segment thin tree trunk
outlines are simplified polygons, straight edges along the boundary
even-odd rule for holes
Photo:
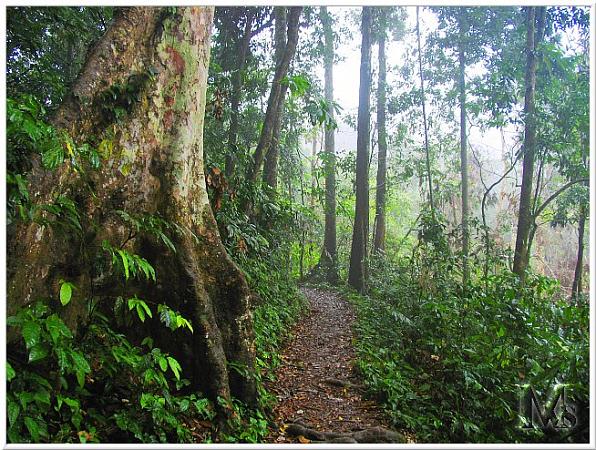
[[[242,76],[246,63],[250,42],[252,35],[252,26],[255,14],[253,9],[249,8],[247,12],[244,33],[238,43],[237,56],[237,66],[232,78],[232,89],[230,103],[230,109],[231,113],[230,122],[230,126],[228,132],[228,153],[226,156],[225,174],[228,179],[233,175],[235,169],[237,148],[237,138],[239,126],[239,108],[242,95]]]
[[[377,120],[378,142],[378,163],[376,181],[375,224],[373,248],[373,253],[383,253],[385,249],[386,221],[386,194],[387,188],[386,184],[387,164],[387,143],[386,120],[386,81],[385,30],[383,29],[380,33],[378,44],[379,68],[377,94]],[[384,20],[382,19],[382,26],[384,26]]]
[[[325,217],[325,225],[324,240],[320,260],[320,264],[325,272],[327,282],[334,286],[339,280],[337,269],[337,248],[336,225],[336,180],[335,129],[326,127],[324,134],[325,156],[324,160],[325,180],[325,203],[324,207]],[[320,13],[324,36],[324,56],[325,83],[324,87],[325,99],[330,108],[329,112],[330,118],[334,119],[335,114],[333,106],[334,101],[333,82],[334,47],[333,31],[331,20],[327,7],[323,6]]]
[[[285,93],[282,83],[283,78],[287,75],[290,63],[294,56],[296,49],[298,38],[299,18],[303,7],[290,7],[287,22],[287,43],[281,61],[277,64],[268,101],[265,117],[260,137],[253,158],[253,163],[248,172],[248,179],[253,182],[257,181],[266,155],[270,148],[274,133],[280,102],[283,104]]]
[[[31,200],[35,204],[49,204],[60,193],[75,200],[88,233],[84,236],[59,233],[55,228],[31,223],[21,225],[11,243],[7,283],[8,313],[13,314],[17,308],[42,298],[57,298],[60,278],[76,284],[81,301],[72,301],[64,309],[65,320],[75,329],[85,323],[87,311],[82,300],[92,292],[107,305],[118,295],[138,295],[150,302],[163,303],[191,318],[195,333],[166,333],[156,319],[147,321],[143,333],[156,335],[159,346],[173,353],[182,363],[185,377],[190,379],[194,390],[202,390],[215,399],[236,397],[252,405],[256,405],[256,389],[253,378],[254,348],[249,301],[250,293],[243,274],[228,256],[221,242],[206,192],[203,169],[203,128],[213,7],[182,7],[174,14],[162,14],[163,8],[135,7],[121,9],[110,28],[92,50],[69,95],[54,117],[54,125],[71,136],[77,145],[103,141],[113,151],[106,155],[99,170],[86,172],[75,171],[68,162],[53,171],[44,170],[37,159],[28,181],[36,188]],[[99,269],[93,262],[106,256],[101,247],[104,239],[130,253],[142,254],[156,268],[158,284],[125,283],[109,269]],[[177,252],[170,251],[148,236],[129,237],[130,229],[114,210],[123,210],[131,214],[156,214],[183,230],[172,236]],[[106,118],[102,111],[106,86],[127,83],[150,70],[156,74],[138,89],[139,101],[116,123]],[[248,368],[248,376],[228,369],[228,361],[235,361]]]
[[[523,282],[529,261],[529,237],[532,224],[532,190],[535,154],[536,150],[536,128],[535,105],[536,70],[537,64],[536,49],[539,43],[536,39],[536,18],[540,15],[544,14],[543,7],[527,7],[526,63],[524,115],[525,119],[524,150],[522,180],[514,261],[513,270]]]
[[[531,250],[533,241],[538,227],[536,221],[549,204],[551,203],[560,195],[566,190],[572,186],[578,183],[587,183],[589,180],[586,178],[581,178],[569,181],[552,194],[541,204],[537,207],[535,212],[531,216],[531,223],[529,235],[528,240],[528,252]]]
[[[427,122],[425,100],[424,81],[422,61],[422,54],[420,34],[419,7],[416,7],[417,33],[417,38],[420,76],[422,105],[425,146],[425,156],[429,194],[429,203],[433,222],[435,219],[435,209],[433,196],[432,175],[431,171],[430,152],[428,134],[428,126]]]
[[[306,228],[305,224],[303,220],[302,215],[300,220],[301,224],[301,239],[300,244],[299,267],[299,278],[302,280],[304,277],[304,256],[305,250]],[[306,206],[305,194],[304,177],[304,170],[302,165],[302,161],[299,162],[300,174],[301,203],[302,207]]]
[[[310,173],[311,183],[309,201],[310,201],[309,205],[311,210],[315,208],[316,194],[315,196],[316,188],[315,165],[316,160],[317,142],[318,133],[313,129],[313,136],[311,153],[310,162]]]
[[[469,266],[468,262],[469,252],[469,201],[468,178],[468,162],[467,143],[466,120],[466,93],[465,70],[466,62],[464,46],[464,39],[467,29],[463,15],[465,13],[461,12],[459,18],[459,79],[460,113],[460,152],[461,174],[462,227],[462,255],[463,283],[464,289],[469,279]]]
[[[577,257],[572,288],[572,298],[579,298],[582,293],[583,262],[584,244],[586,213],[586,207],[582,204],[579,209],[578,238],[578,248]]]
[[[287,84],[281,84],[280,100],[277,105],[277,109],[275,115],[275,121],[272,133],[270,146],[266,154],[264,164],[263,179],[268,185],[274,189],[277,187],[277,171],[279,152],[279,141],[282,124],[282,119],[284,108],[284,101],[288,86]],[[275,53],[276,65],[281,64],[287,44],[287,12],[285,7],[275,7]]]
[[[361,28],[362,32],[359,99],[357,134],[356,183],[356,195],[355,216],[351,249],[348,281],[351,286],[362,293],[366,292],[367,286],[367,248],[369,228],[369,192],[368,165],[370,138],[370,97],[371,75],[371,7],[363,7]]]

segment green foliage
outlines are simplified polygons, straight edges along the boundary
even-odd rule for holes
[[[59,105],[67,92],[68,87],[74,80],[85,61],[88,47],[104,33],[112,18],[112,7],[24,7],[7,7],[7,91],[10,98],[24,93],[31,94],[52,109]]]
[[[51,168],[55,167],[62,162],[64,156],[60,144],[57,133],[53,127],[45,122],[47,111],[32,95],[24,95],[18,98],[8,98],[6,103],[7,121],[7,166],[9,171],[21,173],[30,169],[30,158],[35,153],[41,153],[43,156],[42,160],[45,166]]]
[[[411,429],[421,441],[519,442],[555,440],[561,436],[549,436],[538,431],[530,434],[518,429],[520,385],[531,384],[542,396],[554,384],[567,383],[569,395],[583,408],[587,407],[589,362],[588,355],[588,316],[586,303],[569,303],[562,297],[556,280],[532,274],[522,287],[517,277],[502,266],[481,285],[471,284],[463,291],[459,285],[460,274],[452,257],[435,245],[442,233],[431,234],[425,230],[418,248],[412,255],[393,262],[381,258],[372,272],[370,297],[351,296],[358,311],[357,340],[358,365],[370,390],[383,402],[395,425]]]
[[[164,324],[173,331],[179,328],[185,328],[189,329],[192,334],[194,332],[193,328],[190,322],[179,313],[173,310],[164,304],[158,304],[158,312],[160,320]]]
[[[132,254],[125,250],[113,247],[108,241],[104,240],[102,244],[102,249],[111,257],[112,265],[116,270],[124,276],[127,281],[130,277],[142,279],[156,281],[156,274],[152,265],[144,258],[136,254]]]
[[[39,302],[20,310],[16,315],[8,318],[8,325],[19,331],[27,352],[27,363],[18,358],[6,366],[8,383],[7,406],[9,414],[8,438],[10,442],[96,442],[113,438],[114,433],[122,433],[126,440],[136,439],[142,442],[190,442],[191,436],[184,422],[191,417],[202,417],[210,421],[214,416],[213,406],[197,395],[183,395],[179,393],[189,382],[181,377],[182,368],[176,359],[156,348],[145,350],[130,343],[125,336],[113,331],[106,316],[96,313],[87,327],[84,335],[77,338],[46,302]],[[149,307],[139,299],[131,299],[137,313],[151,315]]]
[[[140,233],[153,236],[160,241],[170,250],[174,253],[176,252],[175,246],[171,239],[166,233],[180,233],[183,231],[175,224],[173,224],[154,214],[131,214],[122,210],[116,210],[115,213],[128,225],[132,228],[131,238]]]
[[[235,400],[228,401],[220,397],[218,401],[221,407],[229,410],[231,419],[228,424],[232,432],[223,434],[222,439],[223,442],[238,442],[257,443],[262,442],[264,437],[268,434],[269,428],[269,422],[260,410],[250,412],[242,403]]]
[[[94,105],[100,112],[103,126],[120,121],[125,115],[131,112],[134,105],[140,101],[142,92],[149,83],[154,80],[156,72],[155,68],[152,67],[142,72],[131,74],[124,83],[115,83],[108,88],[98,94],[94,99]]]
[[[288,86],[292,95],[299,97],[305,95],[311,88],[311,83],[307,76],[301,75],[295,75],[293,76],[286,76],[281,80],[281,84],[284,84]]]

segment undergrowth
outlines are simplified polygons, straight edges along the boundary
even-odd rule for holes
[[[572,302],[562,297],[557,280],[531,273],[522,287],[517,276],[497,262],[493,264],[496,273],[481,282],[461,287],[458,255],[451,255],[442,238],[438,241],[422,240],[410,256],[395,261],[379,258],[371,271],[370,290],[367,296],[348,294],[357,310],[356,343],[358,366],[371,393],[381,401],[395,426],[412,430],[419,441],[444,442],[579,442],[587,438],[589,385],[589,307],[586,297]],[[546,409],[557,405],[545,404],[552,388],[565,386],[572,410],[556,407],[548,428],[533,427],[520,409],[520,398],[528,393],[531,386]]]

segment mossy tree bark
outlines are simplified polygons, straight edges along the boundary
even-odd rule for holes
[[[69,134],[77,144],[103,145],[106,155],[99,170],[78,172],[67,162],[54,171],[45,171],[37,160],[29,178],[32,201],[38,204],[49,203],[61,193],[75,200],[84,221],[84,235],[61,235],[52,228],[31,224],[21,226],[10,241],[8,265],[8,313],[41,298],[57,298],[60,278],[75,282],[77,294],[64,310],[66,322],[79,331],[86,323],[85,299],[93,298],[106,307],[119,295],[136,294],[149,302],[164,303],[192,320],[194,332],[160,334],[161,325],[146,322],[146,331],[153,333],[161,347],[170,351],[182,362],[185,376],[191,380],[193,387],[215,398],[234,396],[253,406],[257,402],[254,379],[229,370],[228,363],[233,361],[253,369],[254,349],[251,317],[249,307],[250,292],[242,273],[228,256],[221,242],[207,196],[203,168],[203,125],[213,7],[160,8],[134,7],[120,9],[112,26],[92,50],[70,94],[55,116],[53,125]],[[108,268],[99,270],[94,262],[102,255],[102,240],[147,258],[156,269],[157,283],[131,282],[125,284]],[[129,83],[131,78],[148,71],[155,75],[137,92],[137,100],[121,120],[108,122],[98,101],[109,86]],[[176,252],[171,251],[149,236],[130,236],[130,230],[114,210],[123,210],[131,214],[155,214],[176,225],[181,231],[173,236]]]

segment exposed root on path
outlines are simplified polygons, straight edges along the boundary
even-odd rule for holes
[[[365,390],[353,368],[356,357],[352,344],[352,327],[355,317],[350,305],[336,293],[320,289],[304,288],[304,292],[310,303],[310,312],[295,328],[293,333],[295,337],[282,354],[282,363],[276,372],[277,380],[268,384],[268,389],[277,396],[278,404],[274,410],[278,430],[269,437],[268,441],[278,443],[293,442],[368,443],[399,443],[408,441],[403,435],[390,429],[388,419],[376,403],[363,397]]]
[[[406,438],[402,434],[379,426],[370,428],[363,430],[346,433],[324,432],[319,431],[309,428],[298,423],[294,423],[287,426],[285,433],[290,436],[303,437],[314,442],[345,443],[402,443],[406,442]]]

